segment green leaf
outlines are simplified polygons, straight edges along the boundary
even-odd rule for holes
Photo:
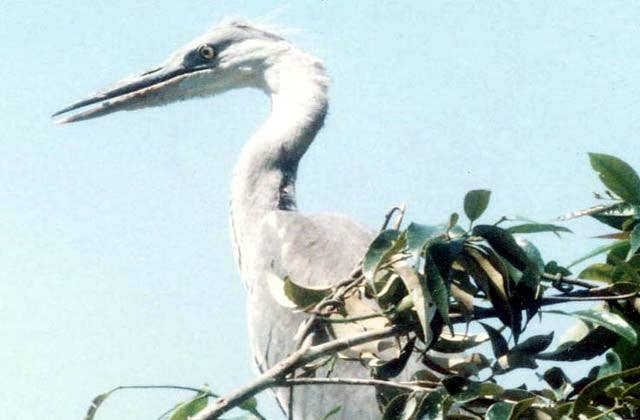
[[[487,420],[506,420],[510,419],[512,410],[515,404],[506,402],[499,401],[491,405],[487,411],[484,418]]]
[[[482,382],[473,381],[460,375],[448,376],[441,381],[443,385],[449,394],[458,402],[464,402],[472,400],[481,396],[499,395],[504,391],[502,387],[492,382]]]
[[[527,223],[509,227],[505,230],[513,234],[527,234],[547,232],[551,232],[557,234],[560,232],[573,233],[570,229],[562,226],[550,224],[532,223]]]
[[[633,256],[640,248],[640,224],[637,224],[631,232],[629,240],[630,244],[630,248],[625,261],[629,261]]]
[[[443,333],[435,344],[430,349],[443,353],[458,353],[463,352],[481,344],[489,340],[489,336],[482,334],[473,335],[455,334],[454,335]]]
[[[295,303],[298,308],[306,308],[316,305],[331,293],[331,287],[308,287],[299,285],[293,282],[288,275],[284,280],[284,293],[291,301]]]
[[[464,200],[464,212],[471,222],[473,222],[479,218],[483,214],[487,207],[490,199],[491,191],[489,190],[471,190],[465,195]]]
[[[554,351],[546,353],[541,353],[536,356],[537,359],[559,361],[569,361],[590,360],[600,355],[613,346],[619,341],[618,335],[602,327],[597,327],[590,330],[583,336],[579,338],[572,338],[560,343]],[[581,325],[585,325],[581,321]]]
[[[552,332],[546,335],[536,335],[531,337],[520,343],[511,349],[511,352],[520,352],[531,355],[535,355],[547,349],[553,340],[554,332]]]
[[[611,265],[603,263],[595,263],[584,269],[578,276],[579,278],[583,279],[599,281],[613,283],[613,278],[615,267]]]
[[[112,391],[106,393],[104,393],[97,396],[93,399],[91,404],[85,416],[84,420],[93,420],[98,409],[105,400],[111,395]]]
[[[625,228],[629,222],[637,213],[637,209],[633,206],[627,203],[619,203],[615,205],[604,209],[600,211],[590,214],[589,215],[600,222],[619,230],[629,230]]]
[[[603,310],[582,310],[569,313],[558,310],[549,310],[544,312],[577,317],[584,321],[593,323],[609,330],[617,334],[622,337],[634,346],[637,344],[637,335],[632,326],[628,324],[626,320],[617,314]]]
[[[386,261],[389,257],[402,249],[406,243],[406,236],[395,230],[384,230],[376,237],[370,245],[368,250],[363,260],[362,265],[363,273],[373,287],[373,281],[376,273],[382,263]]]
[[[581,390],[574,404],[572,414],[573,419],[578,420],[581,413],[583,413],[589,407],[589,403],[595,398],[601,394],[612,384],[618,380],[630,376],[640,375],[640,367],[637,367],[630,369],[602,377],[590,383]]]
[[[610,251],[628,246],[628,241],[624,240],[622,241],[618,241],[600,246],[596,248],[590,252],[569,264],[567,268],[574,266],[586,260],[603,253]]]
[[[446,229],[442,226],[425,225],[416,223],[412,223],[406,228],[407,247],[410,253],[416,256],[420,253],[425,245],[431,240],[443,235]]]
[[[208,398],[208,394],[204,393],[200,393],[194,398],[179,405],[174,411],[169,420],[187,420],[191,417],[195,415],[202,410],[207,406]]]
[[[409,397],[413,394],[405,393],[397,396],[390,401],[384,409],[382,420],[400,420],[402,417],[409,399]]]
[[[534,268],[538,268],[538,272],[543,272],[545,265],[540,252],[536,246],[531,242],[521,236],[514,236],[516,242],[525,253],[530,262],[534,263]]]
[[[617,373],[621,371],[621,362],[620,357],[613,351],[611,351],[606,354],[606,362],[599,367],[598,374],[598,378],[606,376]]]
[[[443,406],[443,404],[448,395],[446,390],[442,387],[438,387],[424,396],[421,400],[415,415],[415,418],[421,420],[435,420],[441,418],[441,413]]]
[[[430,252],[428,252],[425,257],[425,274],[424,278],[426,282],[426,286],[436,306],[438,312],[442,318],[445,324],[449,325],[449,301],[447,287]]]
[[[508,345],[506,340],[499,331],[494,328],[486,323],[480,322],[483,327],[489,336],[491,340],[493,353],[496,359],[508,352]]]
[[[610,155],[593,153],[589,153],[590,161],[592,166],[599,174],[601,181],[614,193],[628,203],[640,205],[640,178],[633,168],[625,162],[620,159]]]
[[[342,407],[338,405],[338,406],[333,407],[328,413],[323,416],[321,420],[327,420],[334,416],[340,411]]]
[[[491,225],[478,225],[473,228],[473,235],[483,237],[495,251],[520,271],[524,271],[529,266],[530,262],[525,251],[519,246],[512,234],[501,228]]]

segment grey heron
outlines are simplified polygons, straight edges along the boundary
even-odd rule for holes
[[[269,275],[290,276],[303,285],[325,285],[347,278],[362,256],[373,237],[373,232],[348,218],[336,215],[303,215],[296,210],[295,186],[298,164],[322,126],[327,112],[329,79],[321,61],[297,48],[282,37],[260,27],[243,21],[227,21],[179,49],[160,65],[137,76],[126,78],[107,89],[57,112],[54,116],[90,107],[58,121],[68,123],[98,117],[117,111],[151,107],[196,97],[211,96],[235,88],[258,88],[271,98],[271,112],[266,121],[244,146],[234,170],[231,191],[231,228],[237,262],[248,296],[248,316],[251,347],[257,367],[262,370],[282,359],[294,349],[293,336],[305,316],[276,304],[265,281]],[[379,414],[375,399],[375,391],[369,387],[356,387],[348,390],[340,386],[324,386],[320,388],[298,387],[294,391],[293,418],[317,418],[337,405],[343,406],[340,417],[352,419],[378,418]],[[339,361],[335,369],[337,375],[350,377],[368,377],[368,369],[356,361]],[[276,393],[280,404],[286,410],[290,395],[287,389],[278,389]]]

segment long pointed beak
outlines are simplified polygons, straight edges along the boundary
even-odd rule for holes
[[[98,117],[121,110],[128,110],[157,105],[171,101],[171,94],[180,83],[192,73],[205,70],[205,68],[186,68],[182,65],[155,68],[140,75],[124,79],[107,89],[71,105],[53,114],[52,118],[65,113],[96,104],[100,105],[55,121],[59,124],[65,124]]]

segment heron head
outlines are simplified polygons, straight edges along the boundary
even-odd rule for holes
[[[118,111],[163,105],[172,102],[202,96],[211,96],[234,88],[249,87],[264,88],[265,82],[264,78],[265,72],[279,57],[291,47],[284,39],[267,31],[242,21],[229,21],[221,24],[213,30],[193,40],[173,53],[160,65],[139,75],[128,77],[116,83],[110,87],[53,114],[55,116],[82,108],[90,107],[56,122],[67,123],[94,118]]]

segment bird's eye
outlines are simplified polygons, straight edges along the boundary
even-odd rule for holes
[[[210,60],[214,58],[216,54],[216,52],[212,46],[204,44],[206,45],[203,45],[198,48],[198,52],[200,57],[205,60]]]

